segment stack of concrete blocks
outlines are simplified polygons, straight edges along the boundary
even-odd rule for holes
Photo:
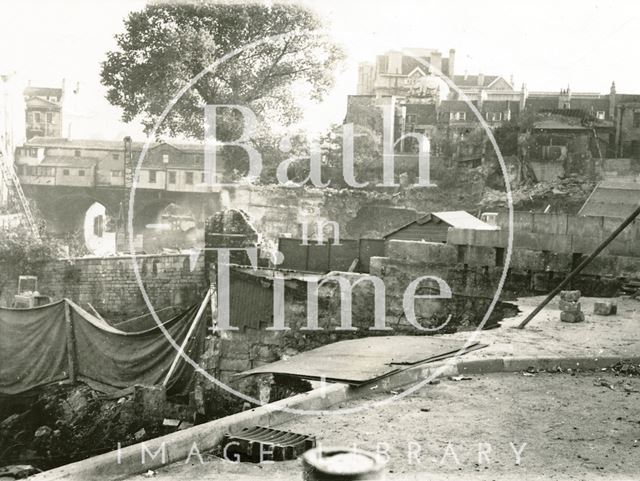
[[[594,314],[599,315],[605,316],[612,315],[617,313],[617,306],[615,302],[609,301],[599,301],[594,303]]]
[[[579,301],[581,295],[580,291],[577,290],[573,291],[561,291],[559,305],[561,312],[560,320],[563,322],[575,323],[584,321],[584,314],[581,310],[581,305]]]

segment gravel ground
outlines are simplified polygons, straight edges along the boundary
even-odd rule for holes
[[[456,381],[447,379],[387,405],[350,415],[320,416],[302,416],[278,427],[315,436],[325,445],[353,445],[370,450],[386,450],[389,455],[387,479],[453,480],[606,479],[637,479],[640,475],[640,377],[624,378],[609,372],[583,373],[540,373],[529,375],[515,373],[475,375],[469,380]],[[202,465],[194,455],[189,462],[176,463],[146,477],[142,475],[131,479],[240,480],[274,479],[302,480],[299,461],[260,465],[231,463],[207,454]],[[336,407],[354,407],[380,396],[380,394],[350,401]],[[514,450],[520,451],[519,460]]]

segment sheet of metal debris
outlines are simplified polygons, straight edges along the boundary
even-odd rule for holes
[[[404,367],[422,363],[433,362],[469,352],[486,346],[476,342],[465,347],[465,342],[461,340],[447,339],[431,336],[391,336],[387,337],[372,337],[342,341],[324,346],[272,363],[237,374],[241,377],[258,374],[284,374],[314,380],[325,380],[329,382],[341,382],[357,385],[400,371]]]

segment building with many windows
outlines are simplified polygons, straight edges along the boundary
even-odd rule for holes
[[[26,107],[25,113],[26,131],[26,138],[30,139],[37,136],[52,137],[62,137],[62,108],[64,97],[64,80],[61,88],[43,87],[37,87],[29,85],[24,91],[24,96]]]
[[[24,184],[109,187],[123,186],[125,173],[124,144],[119,141],[89,140],[73,140],[62,138],[36,137],[29,140],[16,149],[16,166],[21,180]],[[211,187],[206,183],[204,168],[204,145],[195,143],[190,144],[180,143],[158,142],[151,145],[146,154],[137,179],[136,188],[182,192],[211,192]],[[135,141],[132,145],[133,161],[136,163],[145,144]],[[222,172],[223,164],[219,161],[218,172]]]

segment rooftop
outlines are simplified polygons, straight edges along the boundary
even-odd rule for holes
[[[24,145],[34,147],[49,147],[70,148],[100,150],[116,150],[120,151],[124,148],[123,140],[78,139],[73,139],[54,137],[35,137],[25,142]],[[204,153],[204,143],[185,143],[169,141],[161,141],[159,142],[151,142],[148,147],[151,149],[164,145],[168,145],[180,150],[196,151]],[[131,147],[135,150],[142,150],[145,144],[144,142],[139,142],[133,141]]]
[[[604,181],[598,184],[578,213],[581,216],[603,216],[623,219],[629,216],[640,204],[640,183],[627,183],[611,181]]]

